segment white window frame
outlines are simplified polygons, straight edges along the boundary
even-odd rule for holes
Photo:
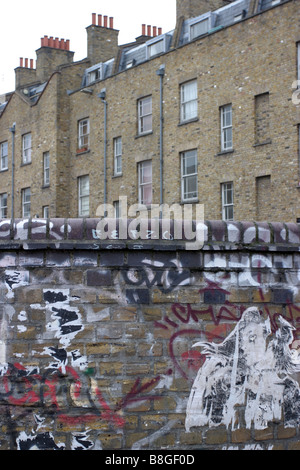
[[[149,59],[160,54],[165,52],[166,50],[166,35],[162,37],[153,39],[154,40],[147,41],[147,59]]]
[[[194,201],[198,200],[198,165],[197,150],[190,150],[181,153],[181,198],[182,202]],[[188,158],[194,158],[195,162],[194,164],[196,171],[192,173],[187,173],[186,170],[185,160]],[[190,180],[196,182],[196,191],[194,195],[189,195],[186,190],[186,186]]]
[[[147,161],[140,162],[138,165],[138,189],[139,193],[138,195],[139,203],[148,206],[152,204],[152,172],[152,161],[150,160],[145,160]],[[145,181],[144,178],[144,171],[146,167],[151,168],[151,181]],[[145,190],[150,188],[151,190],[151,201],[147,201],[145,197]]]
[[[49,217],[49,206],[43,206],[42,210],[43,214],[43,218],[46,219],[50,218]]]
[[[50,153],[48,152],[44,152],[43,155],[43,182],[44,186],[49,186],[50,184]]]
[[[114,212],[114,216],[116,219],[120,218],[120,201],[118,200],[119,201],[115,201],[113,202]]]
[[[191,41],[208,33],[208,32],[211,28],[211,16],[207,16],[207,17],[201,19],[194,22],[190,25],[190,39]],[[202,24],[207,24],[207,27],[204,32],[197,33],[196,27]]]
[[[139,135],[147,134],[151,132],[152,132],[152,96],[150,95],[145,97],[138,100],[138,131]]]
[[[79,150],[83,149],[87,149],[89,148],[89,144],[90,126],[89,118],[85,118],[78,121],[78,148]]]
[[[222,190],[222,220],[226,221],[230,221],[234,220],[234,189],[233,182],[226,182],[221,184]],[[229,191],[231,194],[231,202],[228,202],[228,195]],[[230,216],[229,211],[232,211],[232,217]]]
[[[78,177],[78,213],[80,217],[88,217],[89,215],[89,198],[90,194],[89,185],[89,175],[85,175]],[[88,184],[87,187],[87,191],[84,187],[84,182],[86,182],[86,180]]]
[[[32,137],[31,133],[27,133],[22,136],[22,160],[23,164],[26,164],[31,163],[32,151]]]
[[[31,187],[22,189],[22,217],[24,218],[28,218],[30,217],[31,205]]]
[[[122,137],[118,137],[114,139],[114,175],[121,175],[122,173]]]
[[[7,193],[4,193],[0,194],[0,219],[7,218],[7,208],[8,210],[7,203],[7,197],[8,197]]]
[[[0,144],[0,158],[1,156],[0,170],[7,170],[8,168],[8,143],[9,142],[5,141]]]
[[[191,80],[180,85],[180,89],[181,109],[180,119],[182,123],[190,121],[194,119],[197,119],[198,115],[198,99],[197,80]],[[192,90],[191,96],[189,96],[188,90]],[[195,88],[195,90],[192,89]]]
[[[232,114],[232,104],[228,104],[228,105],[223,106],[220,108],[221,120],[221,151],[225,151],[232,150],[233,148],[233,135]],[[227,121],[227,117],[229,114],[230,118],[229,122]],[[231,138],[227,137],[231,134]]]

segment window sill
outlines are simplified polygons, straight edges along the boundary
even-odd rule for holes
[[[254,149],[256,147],[258,147],[270,144],[272,143],[272,140],[270,139],[267,140],[261,143],[257,143],[253,145]]]
[[[22,162],[20,165],[21,167],[25,167],[26,166],[31,165],[32,162],[31,161],[29,162],[25,162],[27,163]]]
[[[79,155],[85,154],[90,152],[90,149],[86,148],[82,148],[84,149],[77,149],[76,154],[76,156],[81,156]]]
[[[184,205],[186,204],[190,204],[199,203],[199,199],[197,197],[196,199],[182,200],[181,200],[180,204]]]
[[[120,174],[115,174],[111,177],[114,178],[118,178],[123,176],[123,173],[118,173]]]
[[[184,125],[192,123],[197,122],[199,121],[199,117],[195,117],[197,118],[193,118],[185,121],[181,121],[178,125],[178,127],[180,127]]]
[[[8,171],[8,168],[4,168],[6,169],[0,169],[0,173],[3,173]]]
[[[216,156],[220,156],[234,153],[234,149],[232,148],[233,149],[224,150],[216,154]]]
[[[151,131],[139,134],[135,136],[135,139],[139,139],[138,138],[150,135],[154,134],[153,133],[152,129]]]
[[[43,189],[41,190],[46,189],[50,188],[50,183],[48,184],[41,185],[43,186],[41,188]]]

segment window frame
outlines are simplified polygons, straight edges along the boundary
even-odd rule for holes
[[[198,118],[198,86],[197,79],[193,79],[188,81],[181,84],[180,85],[180,122],[183,123],[189,122]],[[191,85],[195,86],[196,90],[196,96],[191,99],[185,99],[185,93],[186,95],[185,89],[189,86],[193,86]],[[187,113],[186,108],[193,103],[195,104],[195,110],[192,114],[187,117],[186,118]]]
[[[145,135],[151,133],[152,133],[153,125],[152,104],[152,95],[148,95],[138,100],[138,134],[141,135]],[[147,100],[149,100],[150,108],[150,112],[143,112],[143,106],[145,106]],[[145,125],[144,124],[144,120],[146,120],[150,115],[150,126],[145,131],[144,129]]]
[[[192,23],[190,25],[189,31],[190,41],[194,41],[193,40],[205,35],[206,34],[210,31],[211,27],[211,16],[210,14],[202,18],[198,19]],[[207,31],[203,32],[205,33],[198,34],[194,34],[194,28],[201,23],[207,23]]]
[[[0,143],[0,171],[3,171],[8,169],[8,141],[4,141]],[[5,155],[3,150],[6,146],[6,153]],[[6,165],[3,165],[3,159],[6,163]]]
[[[88,118],[83,118],[78,121],[78,150],[87,150],[89,149],[90,139],[90,119]],[[83,133],[83,131],[84,123],[88,123],[86,124],[87,130],[87,132]],[[87,138],[87,141],[83,140]]]
[[[90,206],[90,186],[89,175],[83,175],[78,177],[78,213],[79,217],[87,217],[89,216]],[[87,178],[88,182],[88,191],[86,194],[82,193],[82,189],[83,189],[82,183],[84,180],[84,178]],[[88,201],[88,210],[83,210],[83,202],[86,198]]]
[[[22,189],[22,217],[24,218],[28,218],[30,217],[31,207],[31,188],[29,187]],[[26,200],[26,192],[27,194],[27,199],[29,194],[29,200],[30,201]],[[29,209],[28,211],[28,207],[29,205]]]
[[[180,155],[181,163],[181,201],[185,203],[186,202],[188,202],[197,201],[199,196],[198,195],[198,154],[197,149],[193,149],[183,152],[182,151]],[[196,172],[192,173],[185,173],[185,169],[184,160],[189,157],[192,153],[194,154],[195,162]],[[185,185],[186,181],[192,179],[196,179],[196,195],[191,197],[187,197],[186,194],[185,189]]]
[[[8,194],[6,193],[1,193],[0,196],[0,218],[3,219],[7,218],[8,214],[8,207],[7,203],[8,199]],[[6,202],[5,200],[6,204],[3,204],[3,200],[5,196]],[[3,214],[3,209],[5,212],[5,214]]]
[[[232,104],[230,103],[228,104],[220,107],[220,114],[221,136],[221,151],[224,152],[233,150],[233,119]],[[229,147],[227,143],[225,146],[226,139],[225,141],[225,136],[230,128],[231,132],[231,140],[227,141],[232,143]],[[228,126],[226,123],[225,117],[225,113],[228,108],[230,109],[230,123]]]
[[[233,221],[234,219],[234,185],[232,181],[228,181],[230,182],[225,182],[221,184],[222,205],[222,220],[227,221]],[[232,202],[229,203],[228,200],[227,196],[228,192],[228,188],[230,185],[231,196]],[[232,211],[232,218],[228,216],[228,210],[231,209]]]
[[[43,217],[44,219],[48,219],[49,217],[49,206],[47,205],[45,206],[43,206],[42,209]],[[45,213],[48,212],[47,214]]]
[[[147,42],[147,59],[150,59],[159,55],[165,52],[166,50],[166,36],[162,36],[164,37],[158,37],[152,40],[148,41]],[[160,52],[151,53],[151,49],[158,44],[160,44],[161,42],[162,46],[159,51]]]
[[[115,138],[114,139],[114,176],[118,176],[122,175],[122,137],[120,136]]]
[[[48,151],[43,153],[43,184],[46,188],[46,186],[50,186],[50,152]],[[49,166],[46,166],[46,162],[47,164]],[[48,159],[48,162],[45,161]]]
[[[152,160],[144,160],[146,161],[139,162],[138,165],[138,198],[139,204],[143,204],[144,205],[149,206],[152,204],[153,198],[153,185]],[[144,177],[143,173],[145,166],[150,166],[151,168],[151,182],[144,182]],[[145,198],[144,194],[145,188],[149,188],[150,186],[151,190],[151,199],[150,203],[147,199],[145,203]]]
[[[22,164],[27,164],[31,163],[32,159],[32,135],[30,131],[29,133],[23,134],[22,137]],[[29,137],[30,139],[29,145],[25,143],[27,142],[26,141]]]

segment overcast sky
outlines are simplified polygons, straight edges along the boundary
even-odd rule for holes
[[[35,51],[40,47],[40,38],[46,35],[70,40],[70,49],[75,52],[74,61],[84,59],[87,55],[86,28],[92,21],[92,13],[106,15],[114,18],[114,28],[119,30],[119,44],[134,41],[137,36],[141,35],[141,25],[145,24],[162,28],[165,33],[175,28],[176,14],[176,0],[87,0],[83,1],[65,0],[49,0],[45,2],[38,0],[0,0],[0,16],[1,20],[0,33],[0,95],[6,92],[13,91],[15,83],[14,69],[19,66],[20,57],[37,60]]]

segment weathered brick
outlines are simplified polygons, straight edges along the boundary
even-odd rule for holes
[[[86,274],[87,276],[87,285],[90,286],[108,286],[112,285],[112,274],[110,270],[88,270]]]

